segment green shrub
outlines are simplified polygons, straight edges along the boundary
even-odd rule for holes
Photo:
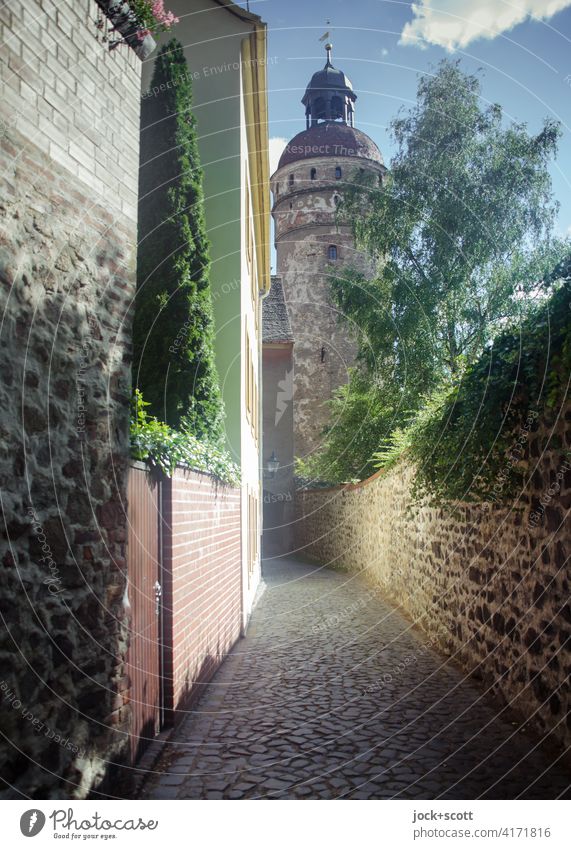
[[[210,443],[206,440],[200,440],[188,431],[178,431],[147,413],[144,407],[148,406],[139,390],[135,390],[130,430],[131,446],[131,455],[134,459],[144,461],[162,470],[166,475],[171,476],[176,467],[184,467],[215,476],[225,483],[235,486],[240,484],[240,474],[238,466],[232,461],[229,455],[215,444]]]
[[[568,279],[518,326],[514,325],[503,331],[452,387],[445,387],[430,398],[408,428],[395,432],[383,451],[377,453],[374,458],[376,469],[391,466],[405,452],[416,468],[414,494],[418,497],[428,494],[433,502],[458,501],[501,501],[516,495],[525,482],[525,465],[522,461],[527,453],[529,440],[538,420],[550,410],[567,402],[571,369],[571,283]]]

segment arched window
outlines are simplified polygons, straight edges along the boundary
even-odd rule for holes
[[[326,105],[324,97],[318,97],[315,101],[313,105],[312,112],[312,117],[318,120],[322,120],[326,118]]]
[[[333,96],[331,100],[331,118],[335,120],[339,119],[344,117],[343,104],[343,100],[338,96]]]
[[[340,166],[336,166],[335,171],[335,178],[339,180],[342,176],[342,170]]]
[[[337,250],[337,246],[335,245],[330,245],[328,248],[328,259],[333,261],[337,260],[338,255]]]
[[[382,185],[382,177],[381,173],[378,177],[378,182],[381,187]]]
[[[340,204],[341,200],[340,196],[336,195],[335,194],[334,199],[335,206],[337,206]]]
[[[311,168],[310,173],[310,178],[311,180],[315,180],[317,175],[317,171],[316,168]]]
[[[294,184],[294,175],[292,172],[289,176],[288,183],[290,188],[292,188]]]
[[[293,204],[291,201],[289,205],[290,210],[294,209],[293,208]]]
[[[276,183],[275,188],[275,192],[276,196],[279,195],[279,183]]]

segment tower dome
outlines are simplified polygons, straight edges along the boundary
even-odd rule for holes
[[[332,44],[326,44],[327,60],[323,69],[314,73],[305,91],[302,102],[305,107],[306,121],[306,129],[295,136],[286,146],[279,160],[278,169],[297,161],[326,156],[337,157],[348,157],[370,161],[384,168],[383,158],[379,149],[373,140],[363,132],[354,127],[354,105],[357,98],[351,82],[344,72],[334,67],[331,62]]]
[[[327,60],[324,68],[313,75],[306,89],[302,102],[306,108],[306,122],[307,128],[314,126],[321,120],[328,121],[340,121],[353,127],[354,119],[354,103],[357,98],[350,81],[342,71],[335,68],[331,62],[332,44],[326,44]]]

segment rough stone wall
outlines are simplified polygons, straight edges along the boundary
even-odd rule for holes
[[[571,741],[569,676],[571,672],[570,531],[568,520],[571,503],[571,462],[567,453],[571,445],[571,406],[551,421],[545,420],[530,441],[530,484],[523,497],[513,505],[459,504],[454,510],[424,506],[410,507],[409,494],[412,471],[406,464],[379,474],[356,486],[298,493],[298,546],[322,563],[366,571],[402,609],[446,651],[520,713],[528,724],[568,745]]]
[[[337,388],[348,381],[348,370],[355,362],[357,346],[350,324],[341,317],[330,296],[329,278],[336,268],[349,265],[363,271],[372,271],[371,261],[355,248],[350,226],[336,221],[337,198],[341,199],[343,183],[351,180],[356,171],[366,167],[377,181],[383,167],[359,159],[353,166],[346,157],[329,156],[296,162],[278,169],[272,180],[277,259],[277,274],[281,276],[294,338],[294,450],[296,457],[306,457],[319,447],[323,429],[329,420],[329,410],[326,403]],[[330,244],[337,246],[337,259],[333,262],[327,257]],[[334,177],[337,166],[343,170],[341,180]],[[315,167],[317,177],[312,181],[310,174]],[[295,181],[290,185],[290,174]]]
[[[240,636],[242,622],[240,490],[228,487],[208,475],[177,469],[171,480],[165,481],[164,519],[167,530],[163,541],[164,565],[165,665],[166,718],[168,722],[184,718],[184,713],[200,696],[204,687]]]
[[[109,773],[109,761],[120,760],[126,747],[129,712],[127,707],[125,586],[126,486],[130,384],[130,306],[135,286],[136,218],[140,60],[124,45],[112,51],[98,40],[96,3],[42,0],[13,1],[0,8],[0,39],[3,45],[0,108],[0,150],[3,185],[0,213],[0,274],[3,320],[0,339],[0,413],[3,436],[0,458],[4,535],[0,557],[2,579],[0,708],[4,738],[0,744],[0,766],[4,796],[83,797]]]

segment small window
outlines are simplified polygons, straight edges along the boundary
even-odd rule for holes
[[[291,201],[289,205],[290,210],[294,209],[293,208],[293,204]]]
[[[293,187],[294,183],[294,175],[293,173],[289,175],[288,183],[290,188]]]
[[[340,166],[337,166],[335,169],[335,178],[339,180],[342,176],[342,170]]]
[[[335,206],[337,206],[340,204],[341,200],[340,196],[336,195],[335,194],[334,199]]]
[[[382,175],[379,175],[378,178],[378,182],[381,187],[382,185]]]
[[[279,195],[279,183],[276,183],[275,188],[275,192],[276,196]]]
[[[311,180],[315,180],[317,175],[317,171],[316,168],[311,168],[310,173],[310,178]]]
[[[337,246],[335,245],[330,245],[328,248],[328,259],[331,260],[337,260],[338,253],[337,252]]]

